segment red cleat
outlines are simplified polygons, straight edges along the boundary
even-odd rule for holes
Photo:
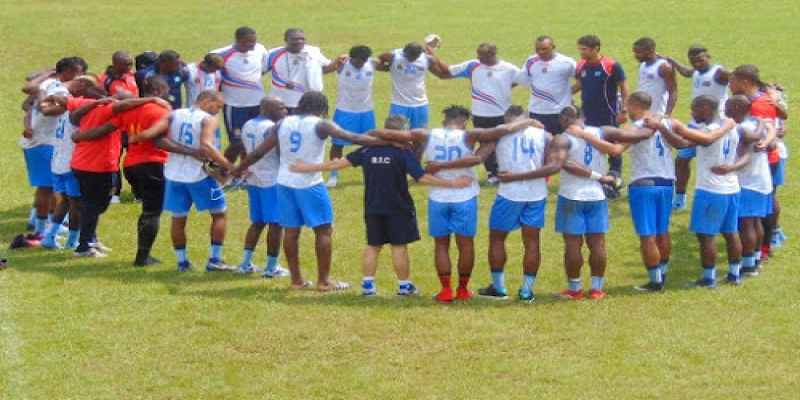
[[[555,298],[556,297],[563,300],[581,300],[585,297],[584,296],[583,292],[579,290],[577,291],[565,290],[565,291],[558,293],[555,294]]]
[[[451,303],[453,300],[453,292],[451,288],[443,288],[438,294],[434,296],[434,300],[435,300],[440,303]]]
[[[598,290],[592,289],[589,292],[589,298],[593,300],[598,300],[602,299],[606,297],[606,293],[602,290]]]
[[[464,287],[458,287],[456,291],[456,299],[461,300],[468,300],[472,298],[473,296],[473,292]]]

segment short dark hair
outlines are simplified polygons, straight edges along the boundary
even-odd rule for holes
[[[586,46],[591,48],[595,48],[601,46],[601,41],[599,37],[595,35],[589,34],[591,35],[587,35],[583,36],[577,40],[577,44],[580,45]]]
[[[143,97],[152,96],[154,93],[156,88],[159,87],[168,86],[167,82],[160,76],[154,75],[144,79],[140,88],[140,92]]]
[[[112,54],[112,63],[115,62],[120,61],[125,58],[130,57],[130,55],[127,51],[119,50],[121,51],[117,51]]]
[[[314,91],[310,91],[303,94],[298,103],[297,110],[299,114],[311,114],[323,117],[327,115],[329,110],[328,99],[322,92]]]
[[[222,99],[222,93],[216,90],[210,89],[201,92],[198,96],[196,100],[197,104],[198,103],[205,100],[213,100]]]
[[[349,52],[350,58],[363,59],[369,59],[372,54],[371,48],[365,45],[358,45],[351,48]]]
[[[699,55],[703,53],[707,53],[708,51],[706,47],[699,45],[694,45],[689,48],[688,52],[688,56],[690,57],[694,57]]]
[[[537,37],[535,41],[537,43],[539,43],[547,41],[554,42],[554,40],[551,36],[547,35],[544,35]]]
[[[638,39],[633,45],[636,47],[639,47],[649,49],[655,49],[656,45],[655,41],[652,38],[646,37]]]
[[[403,50],[404,56],[413,58],[418,57],[422,54],[423,48],[422,44],[417,42],[411,42],[406,45]]]
[[[253,29],[247,26],[243,26],[235,30],[235,40],[239,40],[249,35],[255,35],[257,32]]]
[[[468,120],[472,115],[469,109],[463,106],[454,104],[447,107],[443,110],[443,112],[446,121],[456,120],[462,118]]]
[[[163,62],[165,63],[178,61],[180,58],[180,54],[177,52],[173,50],[166,50],[161,52],[158,56],[158,60],[159,62]]]
[[[153,64],[157,60],[158,56],[156,52],[148,50],[143,52],[139,54],[135,57],[135,66],[138,71],[149,66]]]
[[[80,63],[77,59],[79,57],[66,57],[61,59],[56,63],[56,67],[55,72],[57,73],[61,73],[65,72],[79,69],[82,65]]]
[[[390,115],[386,120],[384,126],[387,129],[402,129],[406,127],[408,123],[408,118],[403,115]]]
[[[710,95],[700,95],[693,100],[691,104],[696,104],[700,106],[707,107],[713,110],[717,110],[719,106],[719,100],[714,97]]]
[[[648,93],[639,91],[633,93],[629,96],[628,100],[633,102],[644,109],[650,109],[652,102],[652,97]]]
[[[750,64],[745,64],[739,66],[732,71],[732,75],[742,79],[748,80],[752,82],[757,85],[762,86],[763,84],[760,79],[760,75],[757,66]]]
[[[559,118],[572,119],[577,119],[582,118],[583,114],[581,109],[574,105],[569,105],[563,108],[559,114]]]
[[[522,115],[525,114],[525,110],[522,106],[518,105],[512,105],[506,110],[505,115],[508,116],[513,116],[517,117]]]
[[[304,33],[304,31],[302,29],[298,28],[290,28],[286,30],[284,34],[284,40],[288,40],[289,35],[291,34],[300,33]]]

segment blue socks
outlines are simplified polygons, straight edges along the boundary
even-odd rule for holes
[[[243,259],[242,264],[246,266],[250,265],[252,263],[252,259],[254,251],[253,249],[249,249],[245,248],[243,251]]]
[[[46,232],[46,227],[48,220],[48,218],[38,218],[38,217],[35,219],[34,230],[35,233],[40,233],[45,234]]]
[[[604,282],[604,277],[591,276],[591,289],[599,291],[602,290]]]
[[[575,292],[576,291],[580,291],[582,288],[582,284],[580,279],[569,279],[568,282],[568,290]]]
[[[714,282],[716,279],[716,267],[715,265],[712,265],[708,266],[703,266],[702,277],[703,280],[708,280],[706,281]]]
[[[525,272],[523,275],[523,284],[520,292],[527,293],[533,293],[533,286],[535,283],[537,275],[536,273],[531,273]]]
[[[174,249],[178,263],[183,263],[188,261],[188,257],[186,248],[184,247],[175,247]]]
[[[222,254],[223,244],[218,242],[212,242],[210,246],[209,256],[209,260],[217,261],[221,261],[222,257]]]
[[[273,271],[277,269],[278,265],[278,255],[277,253],[273,254],[267,253],[267,261],[266,270]]]
[[[504,270],[501,266],[501,268],[491,268],[492,283],[493,287],[499,291],[505,290],[504,283]]]
[[[647,268],[647,272],[650,282],[655,283],[662,283],[662,274],[660,266],[656,265],[657,266],[649,266],[645,268]]]
[[[68,233],[68,237],[66,242],[65,245],[66,248],[76,248],[79,242],[80,230],[78,229],[70,229]]]

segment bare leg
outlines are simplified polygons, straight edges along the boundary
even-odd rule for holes
[[[393,263],[398,280],[410,280],[410,263],[407,249],[407,245],[391,245],[392,253],[392,257]]]
[[[539,228],[523,225],[522,228],[522,237],[524,249],[525,252],[523,258],[523,273],[537,273],[540,266],[541,259],[540,244],[540,230]]]
[[[259,238],[266,224],[258,222],[260,223],[251,223],[246,233],[244,243],[244,248],[252,250],[257,246]]]
[[[332,286],[329,277],[331,265],[332,249],[332,231],[331,224],[325,224],[313,228],[315,235],[315,249],[317,261],[318,275],[318,279],[317,288],[324,290]]]
[[[469,276],[474,268],[474,260],[475,256],[474,251],[474,238],[470,236],[466,236],[455,234],[457,248],[459,252],[458,259],[458,271],[460,276],[464,275]]]
[[[296,288],[298,289],[304,287],[306,283],[302,276],[299,264],[299,241],[301,230],[301,228],[285,228],[283,248],[291,275],[292,283],[292,288]]]
[[[449,255],[450,236],[435,237],[435,266],[439,276],[451,276],[451,263]]]
[[[187,221],[187,217],[173,217],[171,225],[171,236],[173,247],[179,248],[181,247],[185,248],[187,240],[186,238],[185,229]]]
[[[580,279],[580,273],[583,262],[583,257],[581,251],[583,243],[583,236],[579,235],[567,234],[563,234],[565,243],[564,264],[567,279]]]
[[[603,277],[606,269],[607,261],[607,256],[605,244],[604,234],[600,233],[595,233],[591,234],[586,234],[586,240],[587,246],[590,250],[589,263],[591,271],[591,276],[598,277]]]
[[[382,246],[374,246],[368,245],[365,250],[363,255],[362,262],[362,270],[363,276],[368,277],[374,277],[378,266],[378,258],[380,253],[382,249]]]
[[[688,182],[691,175],[691,158],[676,157],[675,162],[675,172],[676,176],[675,189],[676,193],[686,193]]]

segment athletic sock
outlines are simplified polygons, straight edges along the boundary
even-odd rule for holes
[[[66,242],[65,245],[66,248],[73,248],[77,247],[79,241],[80,231],[79,229],[70,229],[68,233],[68,237]]]
[[[468,286],[470,279],[470,274],[459,274],[459,283],[458,288],[462,288],[466,289]]]
[[[252,259],[254,251],[253,249],[249,249],[245,248],[243,251],[243,256],[242,265],[248,266],[252,263]]]
[[[403,288],[407,288],[411,285],[411,281],[409,280],[398,280],[398,287],[402,289]]]
[[[364,276],[362,280],[362,288],[365,289],[374,289],[374,276]]]
[[[445,274],[447,275],[440,274],[439,277],[440,283],[443,289],[444,288],[450,288],[451,286],[451,281],[452,279],[450,274]]]
[[[537,275],[536,273],[525,272],[523,275],[523,282],[522,286],[521,291],[527,293],[533,293],[533,286],[535,283]]]
[[[702,278],[709,281],[714,282],[716,279],[716,266],[714,265],[709,265],[707,266],[703,266],[702,269]]]
[[[756,264],[756,258],[755,253],[745,253],[747,254],[743,254],[742,265],[744,267],[754,267]]]
[[[185,246],[183,247],[175,247],[174,249],[178,263],[183,263],[188,261],[188,257],[186,248]]]
[[[736,260],[729,263],[729,269],[728,274],[734,276],[738,277],[739,276],[742,265],[742,260]]]
[[[681,204],[685,204],[686,202],[686,194],[685,192],[683,193],[675,193],[675,203]]]
[[[270,271],[274,271],[277,269],[278,265],[278,253],[274,253],[274,254],[268,252],[267,255],[267,264],[266,269]]]
[[[758,250],[756,250],[754,254],[755,258],[755,266],[759,268],[760,268],[761,260],[761,252]]]
[[[492,284],[495,289],[500,290],[505,289],[504,284],[504,271],[503,266],[499,268],[492,268],[491,270]]]
[[[604,277],[592,276],[591,277],[591,289],[594,290],[599,291],[603,289],[604,279]]]
[[[582,284],[580,279],[569,279],[568,282],[568,290],[572,291],[573,292],[581,291],[582,287]]]
[[[337,170],[333,170],[335,171],[331,171],[330,176],[330,178],[334,178],[338,179],[339,175],[339,171]]]
[[[650,280],[650,282],[655,283],[662,283],[662,276],[661,269],[659,265],[655,265],[657,266],[650,266],[646,267],[648,276]]]
[[[37,217],[35,221],[35,233],[40,233],[45,234],[47,225],[48,218],[39,218]]]
[[[54,241],[60,229],[60,224],[52,223],[51,222],[49,229],[47,229],[47,232],[45,236],[46,239],[49,239]]]
[[[211,242],[210,248],[209,251],[209,260],[212,261],[217,261],[217,262],[222,260],[222,256],[223,244],[220,242]]]
[[[669,268],[669,259],[665,259],[667,260],[661,260],[659,264],[659,268],[661,272],[661,279],[662,283],[665,282],[667,272]]]
[[[35,225],[36,221],[37,214],[37,210],[35,206],[34,205],[31,209],[29,214],[28,225],[33,226]]]

